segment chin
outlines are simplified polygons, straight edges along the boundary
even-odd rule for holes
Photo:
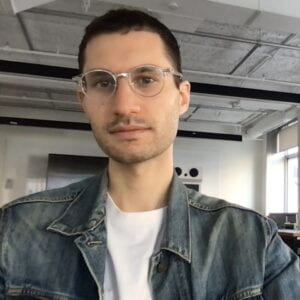
[[[170,136],[168,139],[151,140],[147,141],[133,143],[114,143],[108,139],[96,139],[100,147],[107,155],[112,160],[122,164],[136,164],[145,162],[154,159],[158,159],[166,154],[168,157],[168,153],[172,153],[172,148],[173,140]]]
[[[118,155],[114,153],[111,153],[107,155],[113,160],[117,162],[122,164],[126,164],[130,165],[133,164],[137,164],[142,163],[151,159],[155,157],[155,155],[136,154],[127,154],[123,153],[119,155]]]

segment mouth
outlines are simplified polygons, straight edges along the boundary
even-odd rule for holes
[[[133,126],[129,125],[127,126],[119,126],[115,127],[110,130],[109,131],[110,134],[120,139],[125,140],[136,140],[139,138],[145,133],[151,129],[149,127],[137,126]]]

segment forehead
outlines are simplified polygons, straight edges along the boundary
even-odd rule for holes
[[[112,33],[102,34],[95,37],[88,43],[85,52],[85,60],[84,71],[86,71],[97,68],[101,68],[108,69],[115,72],[119,72],[124,71],[136,66],[144,64],[152,64],[164,67],[168,67],[172,66],[172,61],[160,36],[156,33],[148,31],[130,31],[126,33]]]

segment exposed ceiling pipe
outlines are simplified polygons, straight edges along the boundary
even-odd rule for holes
[[[275,54],[280,50],[280,48],[276,48],[271,50],[267,57],[265,57],[261,60],[253,67],[251,69],[246,75],[248,76],[253,73],[261,67],[263,66],[266,61],[271,59],[274,58]],[[257,44],[253,46],[253,47],[241,60],[232,70],[229,74],[234,74],[239,67],[244,64],[249,57],[259,48],[259,45]],[[293,39],[296,35],[294,34],[290,34],[289,36],[284,39],[281,43],[281,44],[285,44],[289,41]]]
[[[259,47],[259,45],[257,44],[252,47],[252,48],[241,60],[229,73],[230,75],[234,74],[239,67],[243,65],[246,61]]]
[[[227,134],[237,134],[241,135],[242,129],[240,125],[236,124],[232,125],[227,123],[218,123],[210,121],[204,121],[191,122],[187,122],[180,120],[179,127],[179,129],[184,130],[200,131],[211,132],[217,132]]]
[[[87,119],[82,111],[55,110],[47,108],[22,107],[12,106],[0,106],[0,116],[5,117],[24,118],[25,115],[27,118],[47,120],[52,120],[68,122],[81,122],[88,123]]]
[[[174,33],[203,37],[216,39],[229,41],[233,42],[237,42],[251,44],[257,44],[260,46],[265,46],[293,50],[300,51],[300,47],[296,46],[289,45],[277,43],[263,41],[261,40],[242,38],[233,36],[223,35],[212,33],[208,33],[199,31],[193,32],[195,33],[181,31],[177,30],[173,30]]]
[[[248,71],[246,75],[249,76],[259,69],[260,68],[268,61],[271,59],[273,59],[276,54],[280,49],[278,48],[274,49],[273,49],[269,52],[268,56],[263,57],[261,60]],[[281,44],[285,44],[288,42],[289,42],[296,37],[296,34],[291,34],[283,40]]]
[[[49,57],[60,58],[67,58],[77,60],[77,56],[73,55],[63,54],[51,52],[41,51],[33,50],[29,50],[16,48],[12,48],[8,46],[4,46],[0,47],[0,53],[1,55],[1,51],[6,52],[10,52],[18,54],[22,54],[33,55]]]
[[[201,71],[197,71],[186,69],[184,69],[183,72],[186,75],[201,75],[212,76],[216,77],[233,79],[249,81],[263,82],[277,84],[285,85],[287,86],[300,87],[300,83],[296,82],[284,81],[275,80],[262,78],[256,78],[244,76],[233,75],[218,73],[209,72]]]
[[[41,103],[55,103],[62,104],[73,105],[77,107],[80,107],[80,105],[78,101],[58,100],[41,98],[22,96],[17,97],[17,96],[4,95],[0,95],[0,99],[4,100],[15,101],[22,101],[26,102],[27,101]]]
[[[78,66],[77,59],[76,55],[62,54],[51,52],[45,52],[33,50],[21,49],[12,48],[8,46],[0,47],[0,60],[5,60],[19,62],[39,64],[49,66],[57,66],[76,69]]]
[[[245,137],[251,139],[255,139],[291,121],[297,118],[297,107],[293,107],[286,111],[277,111],[271,114],[260,120],[251,127],[245,130]]]
[[[268,114],[264,111],[262,111],[247,109],[245,109],[241,107],[236,108],[234,107],[228,107],[212,105],[207,105],[192,103],[188,106],[190,107],[194,107],[198,109],[193,112],[193,113],[200,109],[217,110],[235,112],[249,113],[253,113]]]
[[[241,128],[248,128],[250,125],[255,123],[260,120],[263,116],[263,114],[251,114],[250,116],[238,123],[243,127]],[[264,114],[267,115],[269,114]]]
[[[185,119],[180,119],[182,122],[182,120],[186,122],[193,123],[203,123],[201,122],[208,124],[214,124],[223,125],[232,126],[240,128],[241,126],[240,124],[232,122],[220,121],[213,120],[201,119],[188,119],[188,121],[185,121]]]
[[[36,76],[14,75],[16,74],[1,73],[0,71],[0,83],[5,84],[15,85],[17,84],[23,86],[34,88],[35,87],[39,88],[44,87],[42,88],[47,88],[66,91],[76,91],[76,83],[70,80],[56,79],[47,78]]]

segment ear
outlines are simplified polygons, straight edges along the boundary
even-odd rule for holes
[[[179,109],[180,115],[182,115],[188,110],[190,102],[190,94],[191,86],[189,81],[184,81],[180,83],[179,90],[179,101],[180,111]]]
[[[79,103],[84,113],[88,120],[89,120],[89,116],[86,105],[86,101],[84,93],[81,90],[77,90],[76,94],[77,100]]]
[[[84,97],[85,97],[82,91],[81,90],[77,90],[76,92],[76,96],[77,100],[81,106],[84,111],[85,111],[84,102],[85,102],[84,99],[85,101]]]

